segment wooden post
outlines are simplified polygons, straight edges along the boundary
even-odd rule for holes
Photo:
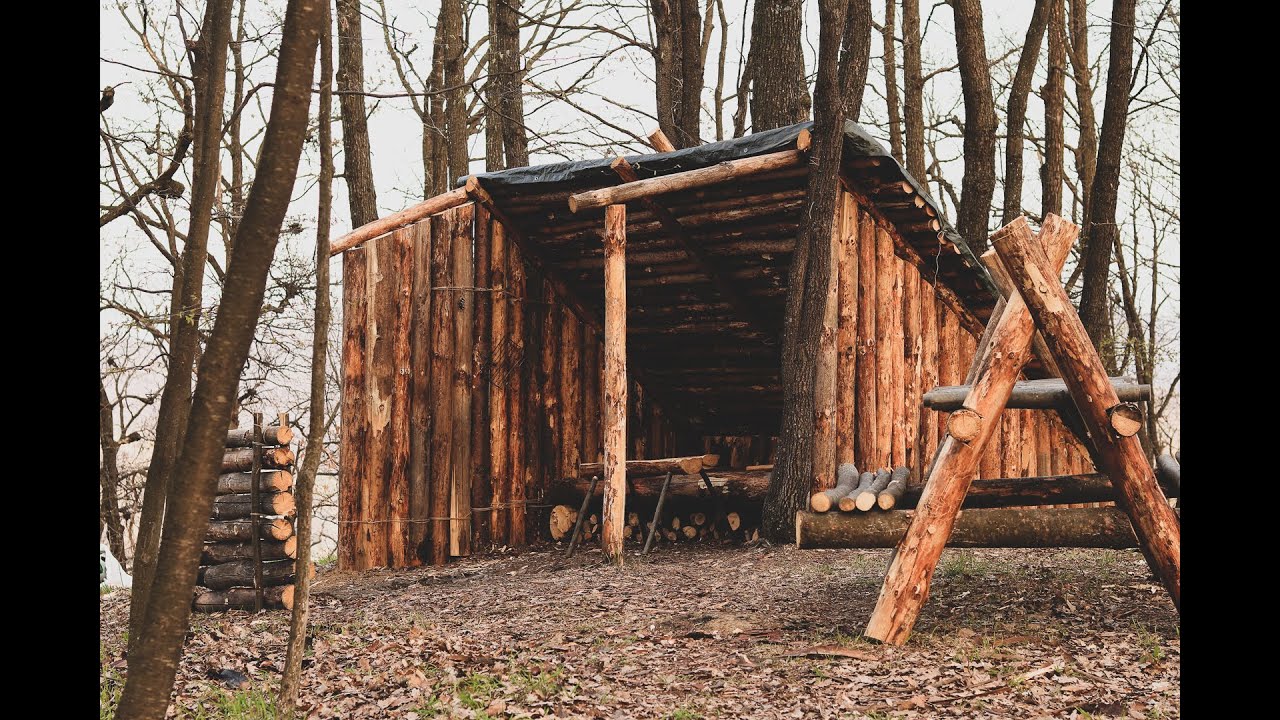
[[[263,417],[261,412],[253,412],[252,442],[250,446],[253,450],[252,481],[250,488],[249,516],[252,522],[252,550],[254,601],[254,612],[260,612],[263,608],[263,577],[261,539],[261,511],[260,492],[261,470],[261,452],[263,433]]]
[[[366,522],[360,529],[360,547],[364,555],[364,567],[385,567],[388,563],[389,498],[391,451],[391,409],[396,370],[394,366],[394,342],[398,283],[395,239],[388,234],[367,243],[367,282],[369,305],[367,316],[366,391],[366,405],[370,423],[366,455],[369,470],[361,487],[362,499]]]
[[[855,462],[873,466],[878,461],[878,413],[877,376],[878,354],[876,350],[877,294],[878,277],[874,220],[864,207],[859,213],[857,248],[858,266],[857,352],[858,356],[855,372],[858,408],[855,417]]]
[[[866,631],[867,636],[892,644],[905,643],[927,597],[934,569],[949,536],[987,441],[999,424],[999,417],[1020,371],[1030,357],[1029,349],[1034,326],[1021,298],[1010,298],[1002,314],[991,318],[996,324],[986,352],[975,353],[977,362],[972,375],[973,389],[965,404],[980,418],[980,429],[972,442],[965,443],[948,436],[943,442],[929,476],[916,512],[894,555]],[[1050,214],[1038,240],[1053,248],[1055,267],[1061,267],[1079,231],[1077,227]],[[1037,242],[1024,218],[1020,217],[996,232],[993,237],[1016,236],[1027,242]]]
[[[859,459],[864,467],[883,467],[891,464],[893,439],[897,417],[895,413],[894,375],[895,355],[899,356],[897,363],[901,363],[901,344],[894,345],[902,329],[893,327],[895,317],[894,304],[900,299],[895,293],[897,260],[893,252],[893,242],[888,232],[877,224],[875,231],[876,302],[875,306],[876,350],[874,391],[876,395],[877,429],[876,452],[873,462],[870,458]]]
[[[387,528],[388,566],[398,568],[413,565],[414,550],[410,544],[410,520],[411,403],[412,365],[411,338],[414,321],[412,296],[414,267],[413,262],[414,229],[406,228],[392,233],[392,260],[386,273],[394,284],[395,311],[392,331],[392,356],[393,378],[390,411],[388,452],[390,465],[387,513],[389,521]]]
[[[492,503],[492,487],[491,462],[493,455],[490,443],[490,394],[494,364],[494,356],[490,328],[493,292],[479,292],[484,289],[492,290],[491,241],[492,228],[499,223],[488,211],[482,208],[475,213],[475,231],[474,284],[479,288],[472,298],[474,316],[473,331],[474,335],[470,382],[471,390],[471,436],[470,447],[471,485],[468,506],[472,552],[487,549],[491,544],[490,508]]]
[[[840,196],[840,231],[838,241],[837,285],[838,321],[836,346],[837,360],[836,383],[836,465],[855,462],[855,420],[860,405],[856,384],[859,269],[857,249],[858,227],[858,215],[856,201],[850,193],[842,192]]]
[[[428,556],[432,565],[441,566],[446,562],[448,555],[448,523],[452,453],[451,448],[452,436],[453,398],[452,387],[454,339],[454,305],[451,292],[434,290],[451,285],[451,246],[455,239],[453,229],[455,217],[451,214],[438,216],[432,219],[431,291],[432,295],[430,323],[432,360],[430,374],[431,411],[429,475],[430,486],[428,514],[430,546]]]
[[[427,540],[429,536],[430,498],[430,458],[429,433],[431,413],[432,324],[432,302],[431,281],[433,240],[430,221],[423,221],[414,226],[412,296],[412,319],[410,361],[412,371],[410,413],[409,454],[409,489],[408,560],[410,565],[419,566],[428,555]]]
[[[1042,248],[1008,235],[995,238],[993,243],[1058,365],[1063,371],[1063,377],[1094,443],[1101,471],[1109,476],[1119,492],[1119,505],[1129,515],[1143,552],[1156,575],[1160,577],[1176,607],[1180,607],[1180,523],[1160,489],[1138,438],[1114,431],[1112,412],[1120,403],[1085,329]]]
[[[924,443],[919,433],[921,408],[920,399],[922,392],[922,356],[923,352],[919,270],[910,263],[899,263],[903,269],[903,311],[904,357],[903,388],[904,402],[903,435],[905,451],[905,466],[915,469],[919,466],[919,457]],[[895,464],[895,469],[901,465]]]
[[[827,247],[832,271],[829,277],[823,320],[818,342],[814,389],[814,430],[810,488],[810,493],[834,487],[836,483],[836,424],[837,325],[839,245],[839,238],[844,228],[838,202],[832,236]]]
[[[510,501],[511,469],[509,461],[507,411],[507,391],[513,373],[519,372],[518,358],[513,357],[516,345],[508,335],[508,314],[514,310],[508,292],[506,272],[507,256],[504,226],[491,215],[490,234],[491,340],[492,359],[490,364],[489,393],[490,474],[491,482],[489,521],[491,543],[496,546],[505,544],[507,512],[503,506]]]
[[[471,451],[472,371],[474,343],[474,321],[477,293],[473,292],[476,276],[472,242],[475,205],[465,205],[455,210],[454,237],[452,243],[453,261],[451,285],[457,289],[444,292],[442,299],[451,303],[454,308],[452,388],[452,462],[448,511],[449,555],[454,556],[470,556],[471,524]]]
[[[515,549],[523,548],[526,543],[526,526],[525,503],[528,480],[532,473],[529,450],[535,427],[533,420],[534,398],[532,376],[532,354],[527,338],[531,304],[525,301],[528,293],[528,279],[522,253],[516,243],[508,243],[507,279],[513,304],[509,316],[512,368],[507,392],[508,408],[508,479],[505,484],[507,531],[505,535],[506,542]]]
[[[932,388],[938,384],[940,341],[939,323],[933,287],[926,276],[922,274],[920,279],[921,289],[920,293],[922,324],[922,363],[921,390]],[[929,470],[938,446],[938,426],[936,420],[921,409],[919,414],[921,446],[919,461],[911,474],[917,478],[923,478]]]
[[[343,318],[341,440],[339,458],[338,524],[337,537],[338,566],[342,570],[365,569],[357,552],[364,514],[360,489],[368,473],[365,449],[367,443],[368,421],[365,404],[365,371],[367,298],[366,287],[366,250],[362,248],[343,254]]]
[[[660,520],[668,489],[670,487],[672,476],[672,472],[667,472],[659,494],[654,513],[647,537],[641,553],[643,555],[647,555],[652,547],[653,541],[657,533]]]
[[[617,564],[623,564],[623,530],[625,526],[625,471],[627,447],[626,269],[625,260],[626,238],[626,205],[608,205],[605,212],[605,229],[603,245],[605,261],[605,277],[604,398],[602,418],[605,451],[601,543],[605,558]]]

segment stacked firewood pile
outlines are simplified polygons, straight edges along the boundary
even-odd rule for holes
[[[262,609],[292,608],[297,540],[292,519],[296,513],[292,490],[294,454],[289,446],[294,433],[282,415],[279,424],[231,430],[228,434],[209,529],[203,551],[193,606],[196,611],[256,610],[258,601],[258,588],[262,589]],[[261,427],[260,437],[254,430]]]
[[[891,469],[881,468],[874,472],[868,471],[860,474],[854,464],[846,463],[839,466],[837,472],[837,485],[833,488],[818,492],[811,497],[810,506],[814,512],[826,512],[834,508],[844,512],[866,512],[874,509],[891,510],[900,503],[906,490],[911,468],[904,466]]]
[[[659,522],[655,542],[677,543],[723,541],[730,542],[743,542],[759,539],[759,509],[728,510],[720,523],[715,522],[714,512],[694,509],[686,503],[685,507],[669,511],[665,509]],[[568,542],[578,515],[577,510],[567,505],[555,505],[550,516],[550,535],[553,540]],[[623,534],[624,541],[644,544],[652,524],[652,504],[646,513],[628,511]],[[579,543],[585,543],[597,538],[600,531],[600,513],[594,507],[584,521]],[[750,523],[744,523],[744,516],[748,519]]]

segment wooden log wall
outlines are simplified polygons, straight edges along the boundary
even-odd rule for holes
[[[575,476],[578,463],[601,460],[602,337],[596,328],[577,316],[524,257],[516,241],[484,209],[468,203],[370,241],[343,254],[344,302],[343,389],[339,505],[339,567],[348,569],[442,563],[448,558],[504,546],[519,548],[547,533],[550,508],[544,497],[554,482]],[[631,460],[675,455],[676,437],[662,407],[633,382],[630,393]]]
[[[837,394],[835,463],[852,462],[861,470],[908,465],[912,486],[921,484],[945,431],[946,414],[924,408],[920,397],[935,386],[963,383],[983,327],[976,319],[960,312],[952,293],[934,286],[931,267],[902,242],[895,229],[865,198],[854,192],[842,192],[836,225],[838,321],[836,360]],[[982,459],[977,476],[982,479],[1096,472],[1086,451],[1052,411],[1008,410]],[[704,441],[709,453],[748,439],[709,438]]]

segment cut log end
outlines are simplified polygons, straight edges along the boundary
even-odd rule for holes
[[[981,427],[981,415],[969,408],[962,408],[951,413],[948,418],[947,423],[948,433],[957,440],[968,443],[974,440],[977,436]]]
[[[815,512],[828,512],[831,508],[832,502],[825,490],[814,494],[811,498],[810,503],[811,509]]]
[[[1136,403],[1130,402],[1123,402],[1107,410],[1112,429],[1119,437],[1130,437],[1138,433],[1143,426],[1144,419],[1142,411]]]
[[[550,535],[552,539],[558,541],[564,538],[571,530],[577,518],[577,511],[566,505],[558,505],[553,507],[550,514],[549,524]]]
[[[865,512],[871,510],[876,504],[877,498],[876,494],[868,490],[860,493],[856,498],[854,503],[857,510]]]

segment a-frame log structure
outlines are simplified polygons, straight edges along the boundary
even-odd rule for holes
[[[1063,383],[1079,411],[1095,456],[1115,487],[1118,503],[1128,517],[1146,558],[1178,607],[1180,584],[1180,526],[1135,435],[1142,422],[1134,403],[1121,401],[1058,278],[1078,228],[1050,214],[1037,238],[1022,217],[996,231],[991,240],[1005,267],[984,256],[986,266],[1008,274],[1007,292],[991,316],[967,378],[968,391],[960,408],[950,414],[948,429],[908,527],[898,543],[865,634],[889,644],[905,644],[928,594],[930,581],[943,548],[951,538],[981,454],[1006,409],[1037,327],[1057,367],[1066,370]],[[807,531],[808,546],[820,546],[812,530]],[[1024,544],[1006,529],[1005,543]],[[1088,539],[1072,538],[1070,542],[1087,545]]]

